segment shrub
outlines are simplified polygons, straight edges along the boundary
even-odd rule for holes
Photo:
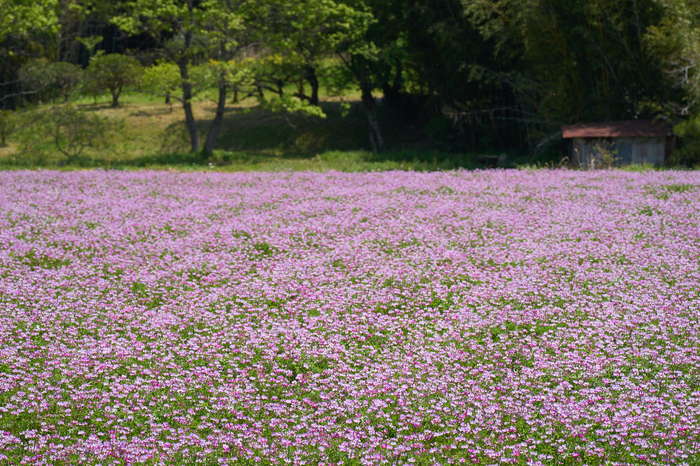
[[[84,73],[81,67],[77,65],[65,62],[56,62],[52,64],[54,79],[53,85],[58,89],[60,94],[63,98],[63,102],[67,102],[73,91],[84,81]]]
[[[693,117],[674,126],[674,133],[680,137],[679,146],[673,155],[670,161],[672,166],[679,164],[691,167],[700,165],[700,117]]]
[[[66,157],[68,163],[73,163],[79,161],[87,148],[99,150],[110,150],[115,136],[121,128],[120,122],[79,110],[72,106],[56,106],[46,111],[34,113],[28,123],[28,130],[24,132],[24,138],[21,148],[22,154],[40,155],[42,146],[48,138],[55,148]]]
[[[83,70],[77,65],[65,62],[51,62],[45,59],[36,59],[30,61],[19,70],[19,76],[23,90],[37,94],[39,102],[43,100],[52,100],[60,96],[66,103],[72,93],[83,80]]]
[[[45,90],[48,88],[53,80],[52,74],[51,63],[45,59],[36,59],[30,61],[21,67],[19,71],[19,78],[23,91],[36,94],[40,102]]]
[[[179,90],[181,86],[181,81],[179,69],[176,64],[165,62],[159,62],[154,65],[145,69],[141,82],[142,88],[148,92],[151,92],[164,97],[166,104],[171,104],[171,95]]]
[[[109,90],[112,96],[112,107],[117,107],[119,97],[125,86],[134,85],[138,83],[142,75],[143,71],[142,67],[138,60],[130,56],[119,54],[103,54],[92,57],[88,71],[89,80],[94,88],[101,90]]]

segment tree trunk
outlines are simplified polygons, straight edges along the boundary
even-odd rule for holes
[[[315,68],[312,66],[308,66],[306,70],[306,78],[311,86],[312,92],[309,101],[310,105],[319,106],[319,83],[318,78],[315,72]]]
[[[214,144],[222,125],[226,104],[226,94],[227,92],[226,83],[222,76],[219,82],[219,95],[216,113],[209,131],[204,148],[204,153],[207,155],[212,155]]]
[[[373,153],[382,153],[386,151],[386,148],[381,133],[378,121],[376,109],[376,102],[371,92],[371,89],[367,86],[362,86],[362,101],[368,121],[369,129],[369,138]]]
[[[111,107],[113,108],[117,108],[118,106],[118,99],[120,94],[120,90],[116,90],[112,91],[112,100]]]
[[[190,135],[191,147],[191,152],[199,152],[200,144],[199,136],[196,125],[196,121],[193,114],[192,105],[192,86],[188,78],[188,66],[187,62],[183,60],[178,63],[182,80],[183,100],[183,107],[186,119],[185,124]]]
[[[308,99],[305,94],[304,82],[304,78],[303,77],[296,81],[297,88],[297,92],[296,96],[300,99],[303,100]]]

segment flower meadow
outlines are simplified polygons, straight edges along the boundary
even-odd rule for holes
[[[304,173],[34,172],[0,172],[0,464],[59,465],[189,464],[226,465],[523,464],[533,465],[700,464],[700,173],[542,170],[466,172]]]

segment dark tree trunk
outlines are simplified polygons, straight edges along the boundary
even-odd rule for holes
[[[306,69],[306,78],[310,85],[312,90],[311,95],[308,102],[312,105],[319,106],[319,83],[318,78],[315,72],[315,68],[312,66],[308,66]]]
[[[369,137],[372,150],[375,153],[384,153],[386,149],[378,122],[376,101],[372,93],[372,86],[366,58],[359,56],[354,56],[347,64],[355,75],[358,81],[361,90],[363,107],[366,113],[369,129]]]
[[[226,83],[222,76],[219,82],[219,95],[216,113],[207,137],[204,148],[204,153],[208,155],[212,154],[215,142],[222,125],[226,104],[226,98],[227,90]]]
[[[192,86],[188,78],[188,66],[187,61],[183,60],[178,63],[182,80],[183,100],[183,107],[186,119],[185,124],[190,135],[191,147],[191,152],[198,152],[200,147],[200,142],[192,107]]]
[[[111,107],[114,108],[118,107],[118,99],[120,95],[121,89],[117,89],[112,91],[112,100]]]
[[[381,133],[378,121],[376,109],[376,102],[369,87],[365,85],[362,88],[362,101],[368,121],[369,129],[369,137],[372,150],[375,153],[382,153],[386,151],[386,148]]]
[[[297,87],[297,93],[296,95],[299,99],[304,100],[308,100],[307,96],[305,94],[304,82],[304,78],[300,78],[296,83]]]

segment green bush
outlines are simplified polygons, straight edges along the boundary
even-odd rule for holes
[[[73,91],[84,81],[84,73],[81,67],[77,65],[65,62],[56,62],[52,65],[54,76],[53,86],[59,89],[59,93],[62,97],[64,102],[67,102]]]
[[[684,165],[690,167],[700,166],[700,116],[696,116],[680,123],[674,126],[674,132],[679,138],[678,148],[673,154],[670,161],[670,165]]]
[[[171,95],[176,93],[180,90],[181,84],[181,79],[179,70],[176,64],[165,62],[159,62],[144,70],[141,82],[141,88],[147,92],[150,92],[165,97],[165,104],[171,104]]]
[[[119,54],[101,54],[91,58],[89,67],[87,68],[89,82],[88,87],[94,90],[109,90],[112,96],[112,107],[117,107],[119,97],[125,87],[128,86],[138,84],[143,73],[143,69],[138,60],[130,56]]]
[[[23,155],[43,159],[46,154],[47,141],[71,163],[79,162],[88,148],[104,152],[111,150],[113,144],[122,127],[121,122],[82,111],[70,105],[64,106],[55,106],[47,110],[32,113],[28,118],[20,149]]]
[[[45,59],[36,59],[30,61],[19,70],[19,76],[23,90],[37,94],[39,103],[43,100],[53,100],[58,97],[62,97],[63,101],[66,102],[72,93],[83,81],[83,72],[80,66],[65,62],[52,62]]]
[[[28,62],[19,69],[19,78],[22,89],[26,92],[35,93],[38,97],[40,102],[46,89],[48,88],[53,80],[52,74],[51,63],[45,59],[36,59]]]

